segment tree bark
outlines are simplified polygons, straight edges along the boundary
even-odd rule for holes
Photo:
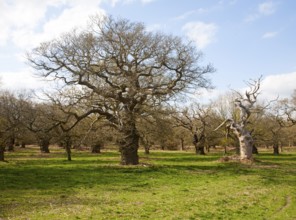
[[[101,153],[102,144],[101,143],[97,143],[97,144],[92,145],[91,150],[92,153]]]
[[[258,154],[258,148],[254,145],[253,144],[252,153],[254,154]]]
[[[25,148],[26,146],[26,144],[23,140],[21,143],[21,148]]]
[[[71,149],[72,143],[71,138],[70,136],[66,136],[65,139],[65,143],[64,141],[65,148],[67,155],[67,160],[70,161],[72,160],[71,155]]]
[[[278,144],[274,144],[273,147],[273,154],[275,155],[279,155],[279,145]]]
[[[50,143],[48,139],[41,139],[40,142],[40,149],[42,153],[50,153],[49,149],[49,145]]]
[[[253,159],[252,155],[253,145],[254,144],[253,139],[250,133],[247,129],[244,128],[244,125],[232,122],[230,126],[230,129],[233,130],[234,133],[237,137],[239,141],[240,153],[240,160],[251,160]]]
[[[67,158],[68,161],[71,161],[72,160],[71,155],[71,144],[69,145],[68,143],[65,148],[66,148]]]
[[[199,155],[205,155],[204,146],[195,146],[196,154]]]
[[[124,165],[135,165],[139,164],[138,150],[140,137],[137,131],[135,123],[132,119],[129,124],[128,122],[127,125],[123,127],[124,130],[122,131],[123,137],[119,142],[121,155],[121,164]]]
[[[235,148],[236,155],[240,155],[240,146],[241,145],[237,144],[236,143]]]
[[[181,142],[181,151],[184,151],[185,150],[184,145],[184,138],[180,138]]]
[[[205,143],[205,138],[203,134],[202,134],[200,138],[198,138],[197,134],[194,134],[193,139],[193,143],[195,147],[195,151],[197,155],[205,155],[204,147]]]
[[[1,146],[0,147],[0,161],[6,161],[3,159],[5,159],[4,155],[5,149],[5,147]]]
[[[132,148],[133,147],[129,148],[122,148],[121,151],[121,165],[137,165],[139,164],[139,160],[138,153],[136,148]]]
[[[145,152],[145,154],[150,154],[150,148],[148,144],[144,146]]]
[[[251,160],[253,159],[252,154],[253,144],[253,140],[250,134],[245,129],[244,132],[243,131],[240,137],[239,135],[240,149],[240,159],[243,160]]]
[[[8,145],[8,151],[14,151],[15,138],[14,137],[10,137],[12,138],[9,138]]]
[[[228,146],[224,145],[224,155],[228,154],[227,153],[227,147]]]

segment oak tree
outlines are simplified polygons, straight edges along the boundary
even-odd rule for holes
[[[100,115],[113,127],[120,133],[118,139],[121,155],[121,165],[139,164],[138,154],[139,140],[139,133],[137,127],[137,120],[148,110],[171,100],[179,94],[192,89],[209,86],[209,81],[205,76],[214,70],[211,65],[201,66],[201,55],[191,43],[185,43],[181,38],[160,33],[148,32],[142,23],[134,22],[124,19],[115,19],[111,17],[95,17],[91,19],[92,26],[87,30],[71,32],[51,41],[43,43],[28,55],[28,59],[31,65],[37,70],[39,75],[51,80],[59,82],[59,90],[60,94],[71,88],[76,88],[76,93],[66,102],[62,103],[64,107],[68,107],[68,113],[74,115],[79,120],[93,114]],[[69,111],[69,106],[77,107],[75,112]]]

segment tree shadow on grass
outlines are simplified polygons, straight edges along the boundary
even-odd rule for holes
[[[231,162],[223,163],[218,161],[219,155],[213,155],[199,156],[186,153],[181,155],[174,153],[169,155],[163,154],[150,155],[142,159],[149,162],[149,165],[129,166],[120,166],[118,158],[119,154],[114,152],[88,157],[78,157],[71,161],[64,160],[60,154],[59,157],[25,160],[6,166],[1,167],[0,177],[2,190],[15,192],[16,196],[19,196],[27,190],[48,191],[54,191],[61,194],[65,189],[78,188],[104,187],[107,190],[117,189],[126,190],[141,190],[149,188],[151,182],[159,179],[165,183],[167,179],[178,178],[182,179],[191,178],[209,178],[209,181],[214,178],[234,178],[242,176],[259,176],[260,180],[266,184],[282,186],[294,186],[296,179],[285,170],[285,166],[272,162],[277,159],[268,155],[261,155],[257,158],[261,160],[251,165]],[[293,162],[294,155],[287,155],[278,157],[284,161]],[[293,167],[292,172],[295,172],[295,164]]]
[[[268,161],[275,163],[278,161],[285,161],[290,162],[296,164],[296,158],[295,154],[283,154],[277,155],[265,153],[260,153],[257,157],[259,160]]]

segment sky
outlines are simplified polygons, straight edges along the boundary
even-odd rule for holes
[[[76,27],[86,27],[90,16],[97,15],[111,15],[116,18],[126,18],[132,21],[143,22],[149,31],[160,31],[164,33],[180,36],[185,41],[191,41],[203,55],[203,64],[212,63],[216,71],[209,76],[215,89],[210,92],[205,92],[203,97],[214,98],[230,90],[238,90],[246,88],[246,81],[263,77],[261,92],[266,99],[273,99],[279,95],[280,98],[285,98],[290,96],[296,87],[296,0],[290,0],[0,0],[0,76],[1,88],[13,90],[30,89],[40,90],[48,84],[35,76],[26,59],[26,54],[42,42],[50,40]]]

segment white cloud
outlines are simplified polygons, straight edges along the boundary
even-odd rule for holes
[[[293,73],[278,74],[274,75],[270,75],[263,79],[261,86],[261,98],[264,98],[268,100],[272,100],[279,96],[279,98],[289,98],[296,87],[295,83],[296,81],[296,72],[291,72]]]
[[[274,14],[276,10],[276,4],[271,1],[267,1],[267,2],[262,3],[257,6],[256,12],[253,13],[248,15],[245,19],[245,22],[252,22],[258,19],[263,16],[268,16]]]
[[[203,8],[199,8],[199,9],[188,11],[184,13],[183,14],[178,16],[172,19],[175,20],[183,20],[194,14],[200,14],[208,12],[208,10]]]
[[[217,89],[208,89],[200,88],[195,94],[194,99],[199,102],[204,103],[209,103],[209,102],[217,100],[218,96],[219,98],[223,95],[227,93],[226,92],[225,90]]]
[[[184,13],[183,14],[178,16],[173,19],[174,20],[181,20],[185,19],[195,13],[195,10],[190,10],[192,11],[188,11]]]
[[[260,86],[260,94],[258,97],[258,101],[269,102],[277,98],[282,99],[286,98],[290,98],[296,88],[296,72],[290,72],[292,73],[287,73],[270,75],[264,78],[263,79]],[[215,101],[219,100],[224,97],[228,97],[231,92],[231,88],[227,89],[211,89],[213,90],[200,89],[195,95],[190,97],[192,101],[204,103],[208,103],[211,101]],[[234,91],[240,92],[243,94],[249,89],[248,85],[243,87],[234,89]]]
[[[48,40],[59,35],[60,34],[69,30],[76,26],[80,26],[84,25],[90,15],[99,14],[106,14],[100,7],[101,2],[105,2],[113,6],[121,2],[124,3],[139,1],[144,5],[156,0],[75,0],[32,0],[28,1],[16,0],[0,0],[0,28],[1,32],[0,37],[0,47],[8,45],[9,41],[11,41],[18,47],[22,49],[38,45],[41,41]],[[51,17],[48,16],[48,12],[53,9],[59,9],[55,11],[60,14],[50,14]]]
[[[64,10],[61,15],[56,18],[51,20],[44,24],[43,28],[43,32],[42,34],[44,38],[51,38],[59,36],[62,33],[67,32],[73,29],[73,28],[82,27],[82,28],[87,26],[87,23],[89,19],[89,16],[97,14],[102,15],[106,14],[105,13],[104,11],[98,8],[87,5],[88,6],[81,6],[80,5],[67,9]]]
[[[218,27],[213,23],[195,22],[191,22],[186,24],[185,24],[182,29],[185,33],[189,40],[195,42],[198,48],[203,49],[214,41],[215,41],[215,35],[217,31]]]
[[[264,39],[270,38],[274,38],[278,33],[279,32],[267,32],[263,34],[262,37]]]
[[[55,18],[50,20],[43,24],[42,31],[37,33],[32,30],[23,28],[16,30],[12,32],[12,39],[15,45],[16,45],[20,48],[28,49],[38,45],[44,41],[50,40],[56,37],[77,27],[86,27],[90,15],[99,14],[104,15],[104,11],[95,7],[87,6],[76,6],[74,7],[65,9],[59,16]]]
[[[261,4],[259,4],[258,9],[259,13],[263,15],[270,15],[274,13],[276,9],[275,6],[275,4],[274,3],[270,1],[271,2],[265,2]]]
[[[44,1],[36,0],[25,1],[13,0],[10,1],[6,0],[2,0],[0,3],[0,27],[1,31],[0,40],[0,46],[8,45],[7,44],[10,39],[17,46],[23,49],[33,45],[34,46],[42,41],[52,39],[50,38],[55,37],[63,32],[68,31],[75,26],[80,26],[87,21],[89,16],[96,13],[103,14],[104,12],[98,5],[104,0],[88,0],[86,5],[85,0],[42,0]],[[53,17],[46,17],[46,14],[52,7],[62,9],[58,15],[50,15]],[[108,2],[112,4],[117,0],[113,0]]]
[[[1,88],[12,90],[18,90],[23,89],[32,90],[30,89],[39,90],[44,88],[49,85],[44,81],[34,76],[32,70],[29,68],[25,68],[21,70],[16,72],[2,72],[0,73],[1,83]]]
[[[1,17],[0,22],[1,35],[0,40],[0,45],[5,45],[11,36],[11,32],[20,28],[27,29],[33,29],[37,26],[38,22],[42,20],[44,17],[46,9],[46,5],[43,1],[15,1],[7,2],[9,1],[1,1],[0,10]],[[38,3],[42,2],[44,3]]]

